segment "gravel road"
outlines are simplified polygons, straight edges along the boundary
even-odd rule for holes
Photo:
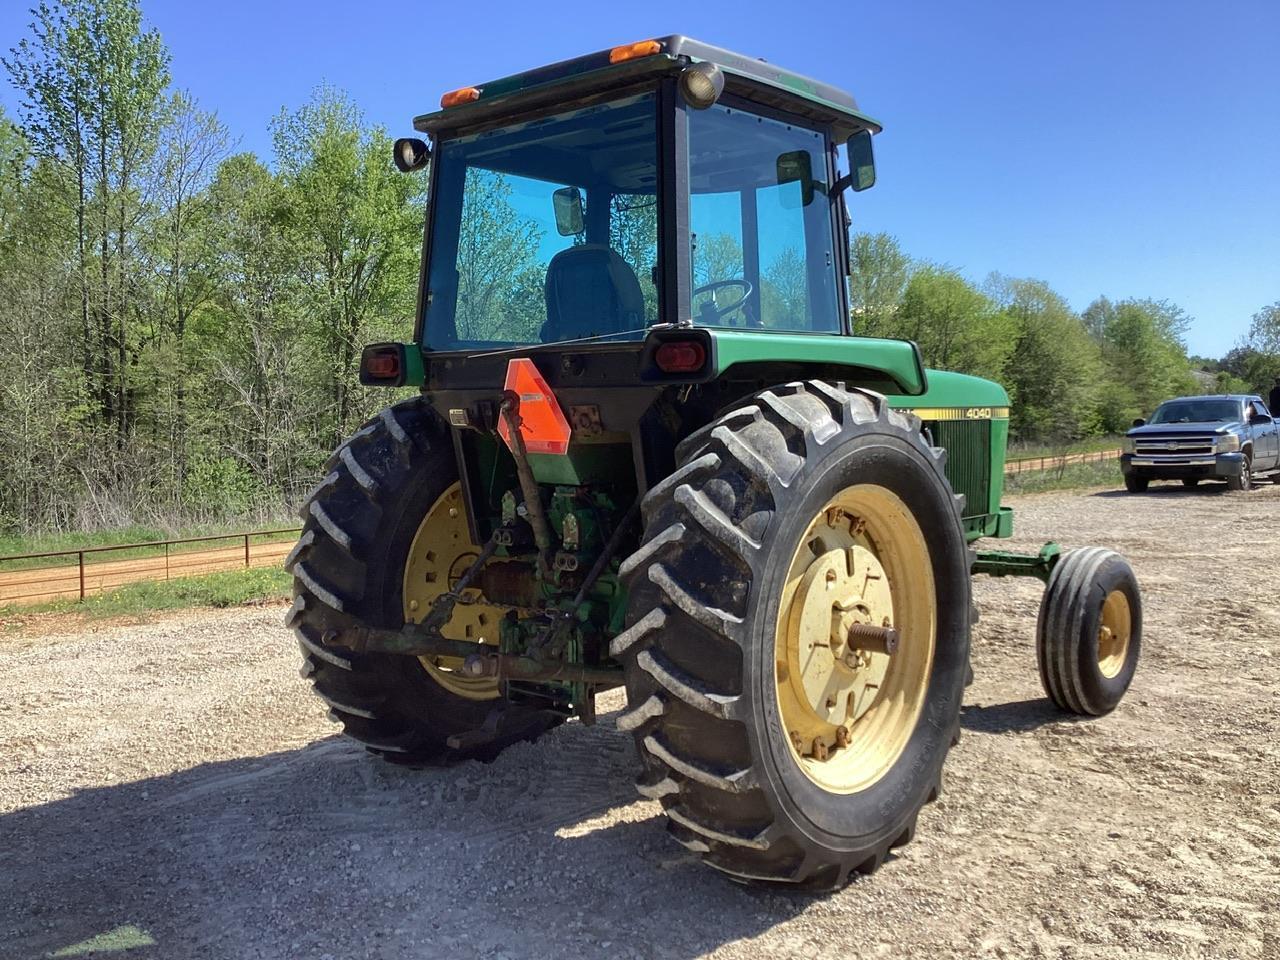
[[[96,955],[163,958],[648,957],[1152,957],[1280,958],[1280,485],[1249,494],[1157,487],[1142,497],[1108,492],[1042,495],[1017,499],[1019,549],[1049,538],[1114,546],[1130,556],[1147,596],[1145,660],[1126,701],[1108,718],[1082,722],[1054,713],[1040,692],[1031,641],[1040,586],[1020,580],[979,582],[974,682],[963,711],[964,737],[949,760],[942,798],[922,815],[918,837],[876,874],[827,897],[738,887],[699,865],[661,830],[656,804],[635,797],[631,742],[613,727],[621,696],[603,696],[598,726],[566,725],[537,743],[512,748],[493,763],[417,772],[388,766],[338,737],[298,674],[298,655],[277,608],[190,612],[142,626],[0,628],[0,957]]]

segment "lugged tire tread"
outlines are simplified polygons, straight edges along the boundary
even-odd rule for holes
[[[702,492],[701,485],[715,476],[734,489],[753,489],[775,497],[787,489],[804,461],[793,452],[800,443],[806,456],[844,431],[883,421],[912,434],[944,484],[941,450],[925,443],[906,417],[890,409],[884,398],[867,391],[845,391],[824,383],[792,383],[764,392],[706,425],[677,445],[675,473],[646,494],[641,511],[650,532],[635,554],[624,562],[621,573],[634,598],[648,580],[655,605],[634,615],[634,625],[620,633],[610,648],[627,666],[629,700],[638,705],[620,716],[619,727],[634,735],[647,771],[636,784],[641,794],[664,804],[670,834],[713,866],[739,879],[826,888],[843,883],[853,871],[869,872],[883,862],[890,849],[912,839],[915,821],[856,862],[800,855],[788,842],[774,847],[769,837],[774,823],[764,808],[754,769],[726,764],[727,740],[746,733],[736,710],[741,697],[714,694],[726,681],[677,666],[664,650],[674,643],[706,647],[706,631],[739,645],[742,619],[738,612],[713,608],[683,585],[692,578],[684,558],[714,556],[745,563],[763,544],[735,522],[733,514]],[[698,716],[706,717],[707,735],[700,739],[688,732]],[[674,723],[684,735],[668,738],[663,732]],[[665,702],[669,697],[682,706],[678,718]],[[929,787],[926,800],[936,799],[941,782]],[[958,739],[959,710],[948,741]],[[680,662],[715,663],[683,655]],[[681,529],[679,537],[668,534],[673,523]],[[699,571],[710,582],[715,574]]]
[[[285,564],[294,577],[295,598],[285,621],[294,629],[303,651],[303,675],[344,726],[344,733],[392,762],[417,764],[455,761],[472,757],[488,760],[511,741],[534,738],[554,723],[538,714],[520,713],[501,739],[458,749],[448,747],[448,735],[459,730],[426,722],[409,699],[424,696],[419,689],[403,686],[401,664],[412,664],[412,658],[359,654],[335,641],[357,623],[372,601],[363,594],[371,560],[367,552],[374,545],[369,531],[375,529],[395,496],[428,458],[434,442],[447,438],[446,428],[421,396],[384,409],[363,425],[332,454],[325,466],[326,474],[299,511],[306,525]],[[439,687],[425,696],[447,696]]]
[[[1079,645],[1083,638],[1084,618],[1090,607],[1086,592],[1092,588],[1098,576],[1108,564],[1118,561],[1128,567],[1121,556],[1113,551],[1098,547],[1087,547],[1066,552],[1056,565],[1049,579],[1038,616],[1036,637],[1038,666],[1043,686],[1050,699],[1061,708],[1079,715],[1099,716],[1115,705],[1099,701],[1085,689]]]

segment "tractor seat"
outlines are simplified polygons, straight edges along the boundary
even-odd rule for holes
[[[541,342],[552,342],[611,334],[643,327],[645,315],[644,299],[639,281],[631,267],[617,252],[605,245],[590,244],[571,247],[556,254],[549,263],[545,282],[546,320],[541,329]]]

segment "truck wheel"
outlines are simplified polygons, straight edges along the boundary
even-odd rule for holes
[[[739,879],[783,882],[821,890],[842,886],[852,871],[871,872],[914,834],[918,811],[938,794],[944,757],[958,737],[959,710],[969,665],[970,557],[961,527],[959,503],[943,473],[944,452],[925,443],[917,420],[892,411],[880,396],[812,381],[767,390],[684,440],[676,450],[677,469],[645,496],[643,543],[620,570],[629,590],[628,625],[611,646],[626,668],[628,708],[616,722],[635,736],[644,767],[637,788],[664,805],[669,833],[712,866]]]
[[[294,575],[294,603],[285,620],[299,638],[304,658],[303,672],[350,736],[390,761],[419,764],[471,758],[490,759],[511,742],[534,738],[560,720],[556,715],[519,706],[501,699],[496,681],[463,677],[448,658],[415,658],[390,654],[356,654],[343,645],[343,634],[358,624],[392,629],[423,618],[436,598],[449,589],[480,549],[471,541],[447,427],[420,397],[389,407],[365,424],[327,461],[325,476],[303,506],[304,529],[285,566]],[[442,632],[450,638],[497,644],[497,623],[507,609],[487,604],[473,591],[470,605],[460,605]]]
[[[1129,474],[1124,476],[1125,487],[1131,493],[1139,493],[1144,492],[1148,489],[1149,483],[1149,478],[1133,474]]]
[[[1253,481],[1252,472],[1251,455],[1246,453],[1242,459],[1240,476],[1234,477],[1229,477],[1227,482],[1229,490],[1238,491],[1249,491],[1253,489]]]
[[[1121,700],[1132,681],[1140,653],[1142,634],[1142,611],[1140,591],[1134,573],[1125,559],[1115,552],[1100,548],[1087,548],[1067,552],[1053,569],[1040,607],[1037,626],[1037,655],[1043,688],[1058,707],[1077,714],[1098,716],[1110,712]]]

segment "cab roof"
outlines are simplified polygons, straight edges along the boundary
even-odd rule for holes
[[[853,96],[843,90],[766,62],[679,35],[672,35],[578,57],[456,91],[462,94],[457,104],[415,118],[414,126],[418,131],[439,135],[550,106],[572,107],[573,103],[654,75],[675,74],[691,63],[711,62],[724,72],[727,92],[834,127],[841,137],[863,128],[879,133],[882,125],[859,110]],[[619,58],[619,51],[628,51],[630,55]]]

